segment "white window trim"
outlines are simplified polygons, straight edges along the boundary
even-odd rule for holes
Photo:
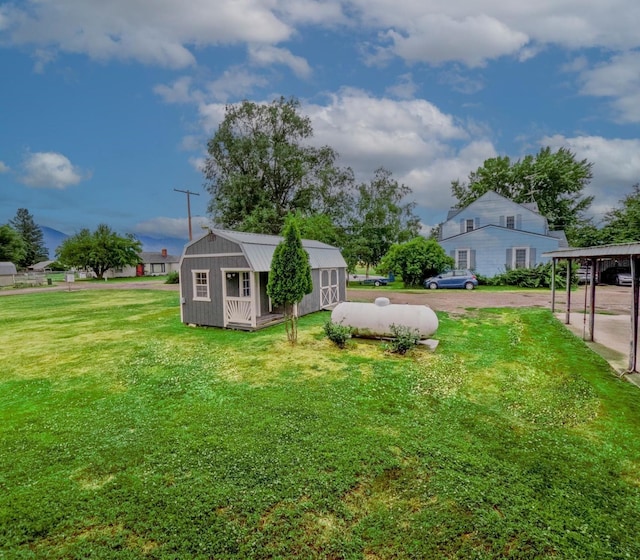
[[[512,247],[512,269],[516,269],[516,255],[518,250],[526,250],[525,265],[523,268],[530,268],[529,264],[530,262],[530,247],[526,246],[527,247]]]
[[[469,248],[458,248],[460,249],[456,249],[455,256],[456,269],[470,269],[471,267],[471,249]],[[459,265],[459,253],[465,251],[466,251],[467,255],[467,264],[464,268]]]
[[[251,298],[253,293],[252,286],[252,282],[251,275],[250,271],[241,271],[239,281],[239,291],[241,295],[240,297]],[[248,286],[246,286],[249,293],[245,295],[245,275],[248,282]]]
[[[211,274],[210,270],[206,269],[198,269],[190,271],[192,272],[193,301],[204,301],[211,302],[210,291],[210,286]],[[199,273],[205,273],[207,280],[206,286],[207,290],[207,297],[197,296],[197,286],[202,286],[205,284],[196,284],[196,275]]]

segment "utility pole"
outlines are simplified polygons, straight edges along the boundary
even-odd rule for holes
[[[190,200],[190,195],[194,195],[199,196],[199,194],[188,190],[182,190],[173,188],[173,190],[177,192],[185,193],[187,196],[188,221],[189,237],[189,241],[192,241],[192,225],[191,221]]]

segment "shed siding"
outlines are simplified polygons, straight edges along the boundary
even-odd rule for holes
[[[223,282],[221,268],[235,268],[240,269],[249,267],[246,259],[242,256],[227,256],[223,255],[218,257],[212,256],[195,257],[183,259],[180,276],[181,280],[181,289],[182,297],[186,299],[183,305],[183,322],[191,324],[224,327]],[[192,270],[209,270],[210,302],[193,300],[193,291]]]
[[[531,235],[525,232],[494,227],[487,227],[453,238],[443,240],[439,243],[448,254],[452,254],[456,248],[462,247],[466,248],[471,247],[475,254],[475,272],[482,275],[491,277],[504,272],[511,266],[510,257],[507,256],[512,254],[511,249],[515,247],[529,247],[530,266],[534,266],[541,263],[548,262],[549,258],[540,255],[545,252],[557,249],[559,241],[555,238],[538,235]]]
[[[246,242],[232,241],[223,237],[222,232],[217,236],[215,232],[203,236],[186,247],[180,263],[182,307],[182,316],[183,322],[190,324],[224,327],[223,283],[227,280],[222,275],[221,269],[241,270],[246,269],[251,270],[251,261],[247,259],[256,252],[259,245],[254,238],[249,235]],[[311,248],[318,262],[325,262],[338,272],[338,289],[339,301],[346,301],[346,286],[347,274],[342,257],[337,253],[338,260],[343,266],[336,266],[336,249],[323,247]],[[298,307],[300,316],[321,310],[320,269],[312,269],[313,291],[302,299]],[[209,272],[209,285],[211,301],[194,301],[192,270],[205,270]],[[258,268],[254,270],[255,278],[259,285],[258,292],[254,295],[260,300],[257,312],[259,316],[269,313],[269,300],[266,290],[269,273]],[[259,242],[260,236],[255,236]],[[255,244],[249,246],[250,241]]]

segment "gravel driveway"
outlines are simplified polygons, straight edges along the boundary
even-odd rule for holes
[[[427,305],[437,311],[443,311],[451,313],[463,313],[469,308],[514,307],[551,307],[551,292],[526,290],[518,291],[489,291],[481,287],[475,290],[426,290],[414,293],[393,292],[383,288],[377,289],[348,289],[347,299],[353,301],[372,302],[377,297],[388,297],[392,303],[419,304]],[[596,312],[605,312],[617,314],[629,314],[631,302],[631,288],[601,285],[596,288]],[[571,293],[571,309],[576,312],[585,309],[585,288],[581,287]],[[566,291],[556,291],[556,311],[564,312],[566,305]]]

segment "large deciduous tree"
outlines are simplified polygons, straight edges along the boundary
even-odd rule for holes
[[[436,240],[419,236],[403,244],[394,244],[383,258],[377,270],[386,273],[392,272],[401,276],[405,287],[421,286],[424,279],[439,273],[455,264],[454,259],[448,256]]]
[[[294,344],[297,340],[297,305],[306,294],[310,293],[313,289],[309,256],[302,244],[296,220],[291,216],[287,221],[283,232],[284,240],[280,242],[274,251],[267,288],[267,292],[273,303],[284,308],[285,320],[285,326],[288,340]]]
[[[107,225],[101,223],[93,233],[88,229],[82,229],[79,233],[64,240],[57,249],[56,256],[58,262],[67,267],[74,267],[92,270],[98,279],[102,279],[105,272],[110,269],[137,265],[140,260],[139,254],[142,249],[141,243],[131,233],[121,237]]]
[[[420,229],[418,217],[414,213],[415,201],[408,202],[404,201],[412,192],[408,186],[398,183],[392,176],[391,172],[383,168],[379,168],[370,182],[359,185],[357,189],[357,197],[354,207],[349,240],[344,248],[344,255],[351,270],[358,263],[364,264],[367,269],[378,264],[394,243],[402,243],[416,236]]]
[[[592,164],[585,159],[579,161],[569,149],[561,148],[554,152],[548,147],[544,147],[535,156],[529,155],[513,163],[508,157],[489,158],[481,167],[469,174],[467,183],[456,180],[451,183],[452,193],[458,201],[457,207],[464,207],[488,191],[492,190],[519,203],[536,202],[540,211],[548,220],[551,229],[567,229],[579,223],[584,212],[591,204],[593,197],[582,194],[592,177]]]
[[[354,185],[350,170],[341,170],[336,166],[337,154],[329,147],[316,148],[305,143],[314,135],[310,119],[300,114],[299,101],[282,97],[269,104],[259,104],[247,101],[226,107],[225,117],[214,135],[208,143],[208,156],[204,168],[206,183],[205,187],[212,196],[208,209],[215,223],[226,228],[263,233],[280,234],[288,213],[299,211],[305,214],[326,213],[333,220],[348,207],[349,190]]]
[[[26,208],[19,208],[15,217],[9,223],[22,239],[24,247],[24,254],[20,261],[15,263],[20,268],[25,268],[35,263],[48,259],[48,251],[44,243],[43,233],[41,229],[35,222],[33,217]]]
[[[4,225],[0,225],[0,262],[11,262],[17,265],[19,263],[24,262],[25,248],[22,238],[10,225],[6,224]]]
[[[620,206],[614,208],[605,214],[604,225],[600,232],[600,241],[607,243],[619,243],[640,242],[640,184],[635,184],[632,188],[632,192],[624,197],[620,202]]]

